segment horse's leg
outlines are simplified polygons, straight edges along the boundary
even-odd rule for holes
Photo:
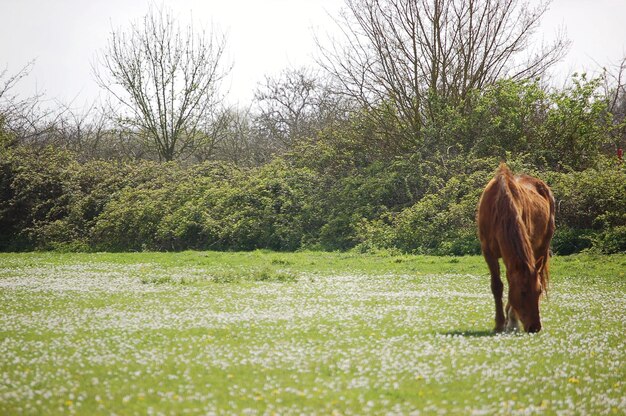
[[[504,316],[502,299],[503,293],[503,283],[500,277],[500,267],[498,259],[496,256],[492,255],[486,251],[484,251],[484,257],[489,267],[491,278],[491,289],[494,297],[495,305],[495,332],[502,332],[504,329],[505,320]]]
[[[509,302],[507,302],[506,311],[506,331],[509,332],[519,330],[519,322],[516,314]]]

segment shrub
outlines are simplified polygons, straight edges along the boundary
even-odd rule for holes
[[[219,199],[217,212],[221,214],[217,220],[224,225],[221,236],[226,246],[238,249],[270,248],[276,250],[294,250],[300,247],[303,239],[306,235],[319,229],[319,207],[314,197],[319,187],[318,177],[311,171],[303,168],[294,168],[283,160],[277,160],[256,171],[249,172],[249,176],[239,178]]]
[[[310,168],[296,158],[281,158],[258,168],[239,168],[228,164],[208,163],[187,167],[176,163],[93,161],[79,163],[72,153],[50,147],[0,146],[0,250],[174,250],[197,249],[246,250],[261,248],[290,251],[305,248],[334,250],[359,249],[454,255],[479,253],[479,244],[476,236],[475,213],[480,193],[495,171],[498,160],[490,157],[478,158],[474,155],[434,154],[429,160],[417,153],[390,160],[377,160],[352,166],[345,160],[328,172],[316,160]],[[610,253],[625,251],[626,203],[626,170],[622,164],[599,157],[594,166],[580,171],[547,171],[538,169],[531,154],[519,154],[511,158],[508,165],[515,171],[536,175],[546,180],[553,189],[557,203],[557,231],[553,241],[553,250],[562,255],[589,249]]]
[[[427,195],[413,205],[394,215],[386,215],[374,221],[362,221],[360,230],[361,244],[366,247],[381,249],[397,248],[404,252],[424,254],[452,255],[479,254],[480,248],[476,233],[475,218],[477,204],[483,187],[492,175],[489,171],[480,170],[464,176],[453,177],[438,192]]]
[[[547,179],[554,193],[557,207],[557,229],[564,227],[579,230],[601,230],[626,225],[626,171],[623,166],[609,160],[603,160],[596,167],[577,172],[573,171],[569,172],[547,173]]]
[[[593,248],[598,251],[605,254],[626,253],[626,228],[625,224],[620,226],[612,227],[604,230],[593,237]]]
[[[590,248],[592,246],[595,232],[593,230],[572,228],[562,224],[561,226],[557,227],[551,244],[552,250],[559,255],[567,255],[577,253]]]
[[[62,221],[67,215],[71,207],[71,190],[68,185],[68,180],[76,166],[71,153],[48,147],[38,149],[26,147],[0,147],[0,184],[2,197],[0,201],[0,250],[18,250],[37,248],[40,228],[51,222]]]
[[[166,212],[170,210],[168,194],[168,189],[140,189],[126,188],[118,192],[115,196],[107,205],[97,220],[92,231],[92,243],[97,250],[118,251],[158,250],[160,248],[156,237],[159,224]]]

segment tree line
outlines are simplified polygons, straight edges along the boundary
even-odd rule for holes
[[[143,19],[130,24],[129,29],[114,31],[94,64],[94,75],[107,94],[106,101],[79,115],[67,106],[45,111],[39,97],[19,98],[11,90],[28,75],[30,63],[15,75],[0,73],[0,250],[109,250],[268,249],[381,250],[454,255],[479,253],[474,218],[478,196],[502,159],[514,169],[539,176],[551,184],[557,200],[557,231],[552,250],[565,254],[591,249],[609,253],[626,251],[626,170],[618,155],[626,136],[626,95],[623,78],[626,60],[595,78],[576,73],[561,89],[547,85],[548,69],[566,53],[567,41],[560,37],[546,47],[531,49],[534,33],[548,4],[513,0],[454,1],[432,0],[349,0],[337,21],[341,36],[329,42],[319,39],[318,67],[287,69],[258,85],[252,105],[245,109],[224,106],[219,86],[231,67],[223,62],[226,39],[214,33],[197,32],[192,25],[182,27],[169,10],[152,7]]]

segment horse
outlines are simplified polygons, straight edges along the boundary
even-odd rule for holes
[[[524,331],[531,333],[538,332],[542,329],[539,310],[539,300],[543,293],[547,293],[549,274],[550,243],[555,230],[555,201],[551,189],[541,180],[527,175],[514,176],[505,163],[501,163],[494,177],[486,186],[481,196],[477,213],[477,223],[482,252],[489,269],[491,277],[491,288],[495,302],[495,332],[519,329],[519,320],[523,325]],[[503,283],[500,277],[500,267],[499,258],[503,258],[509,290],[505,317],[502,303]]]

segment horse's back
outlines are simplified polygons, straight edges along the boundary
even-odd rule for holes
[[[516,212],[523,220],[529,238],[532,242],[535,249],[549,245],[551,239],[554,232],[554,198],[550,189],[541,179],[525,175],[514,176],[505,164],[501,164],[495,176],[486,186],[480,199],[477,215],[478,232],[483,251],[488,250],[495,256],[500,257],[499,239],[508,237],[499,235],[505,232],[498,223],[504,214],[498,207],[498,203],[503,199],[509,199]]]

